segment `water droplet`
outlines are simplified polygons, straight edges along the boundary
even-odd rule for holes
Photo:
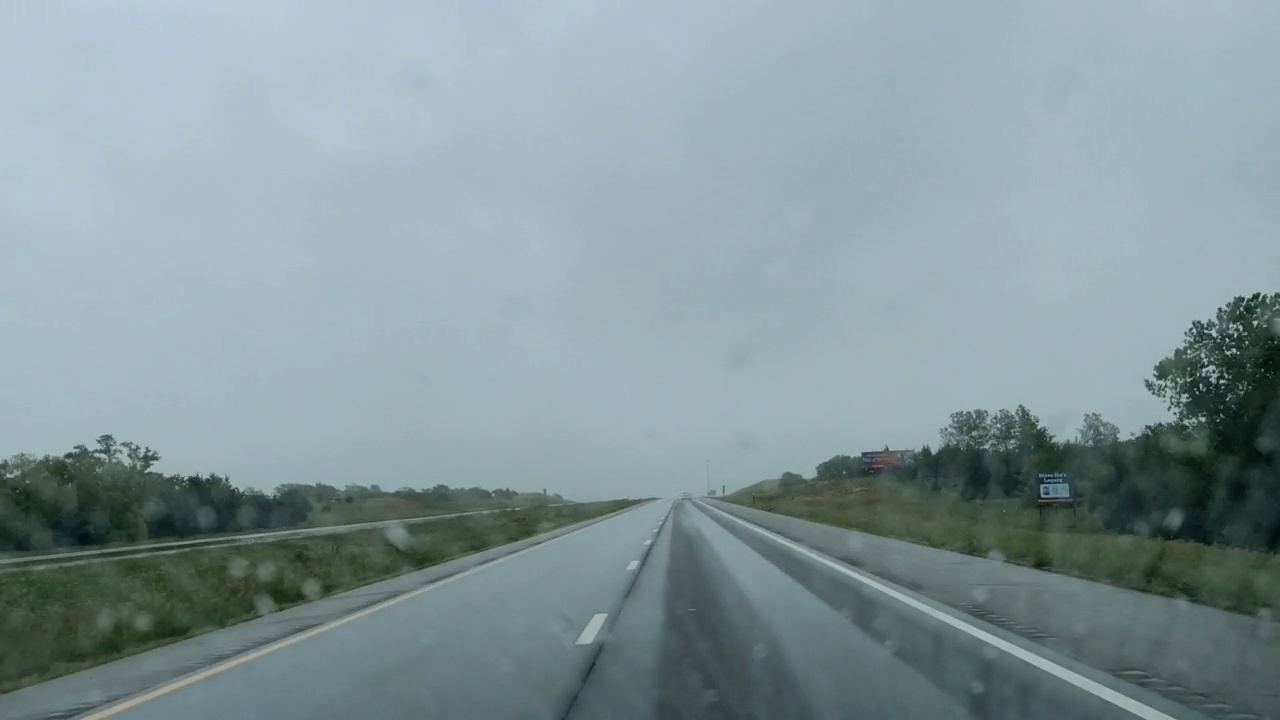
[[[395,524],[386,527],[384,530],[384,535],[387,541],[401,551],[406,551],[413,545],[413,538],[404,526],[400,524]]]
[[[242,557],[233,557],[228,563],[228,576],[234,579],[239,579],[244,577],[248,574],[251,567],[250,561]]]
[[[313,578],[309,578],[301,584],[301,590],[304,596],[308,600],[315,600],[322,596],[322,586],[318,579]]]
[[[986,644],[981,651],[982,656],[985,660],[992,661],[996,660],[999,656],[999,652],[996,648]]]
[[[983,604],[989,599],[989,592],[985,587],[979,586],[973,589],[972,594],[976,602]]]
[[[102,608],[97,611],[96,624],[97,632],[105,633],[109,632],[114,628],[116,621],[115,613],[109,608]]]
[[[974,695],[978,695],[982,694],[985,690],[984,685],[979,681],[976,680],[970,683],[970,690]]]
[[[1270,454],[1274,453],[1280,449],[1280,432],[1275,432],[1264,430],[1259,434],[1254,446],[1261,452],[1265,454]]]
[[[757,643],[752,650],[752,656],[757,661],[763,660],[768,654],[768,650],[763,643]]]
[[[987,553],[986,558],[999,562],[1006,562],[1007,557],[1000,549],[992,549]]]
[[[218,519],[217,513],[211,506],[203,505],[196,510],[196,522],[202,531],[210,531],[217,527]]]
[[[276,577],[276,569],[274,563],[270,561],[265,561],[257,565],[256,570],[256,576],[259,582],[267,583]]]
[[[1180,508],[1175,507],[1169,510],[1164,519],[1163,523],[1164,527],[1170,531],[1175,532],[1180,528],[1184,521],[1185,517],[1185,512]]]
[[[259,593],[254,596],[254,601],[255,611],[261,616],[269,614],[276,611],[277,606],[273,599],[268,595],[264,593]]]
[[[145,611],[140,611],[133,617],[133,625],[136,630],[140,632],[148,632],[154,625],[154,619],[151,614]]]

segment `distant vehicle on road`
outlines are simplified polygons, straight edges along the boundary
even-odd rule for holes
[[[693,494],[690,492],[681,492],[681,498],[692,498]]]

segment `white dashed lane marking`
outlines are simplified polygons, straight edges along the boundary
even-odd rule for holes
[[[590,645],[595,639],[607,618],[607,613],[598,613],[592,617],[577,639],[576,645]]]

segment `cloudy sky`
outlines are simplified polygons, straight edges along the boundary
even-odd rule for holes
[[[0,454],[61,451],[106,432],[158,448],[169,471],[229,473],[235,482],[262,487],[296,481],[544,487],[577,499],[701,489],[708,459],[715,484],[738,485],[813,465],[836,453],[931,443],[953,409],[1029,405],[1058,433],[1072,433],[1082,413],[1097,410],[1129,432],[1165,414],[1141,383],[1188,326],[1237,294],[1280,287],[1280,49],[1280,3],[1191,0],[1073,3],[798,0],[649,0],[297,2],[54,2],[4,3],[0,33]]]

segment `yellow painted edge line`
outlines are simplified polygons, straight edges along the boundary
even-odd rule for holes
[[[408,600],[503,562],[549,545],[575,534],[577,529],[543,541],[510,554],[491,560],[355,612],[282,639],[162,685],[108,707],[80,716],[81,720],[104,720],[163,696],[297,643]],[[623,509],[620,513],[644,506],[646,503]],[[600,524],[592,523],[589,527]]]

